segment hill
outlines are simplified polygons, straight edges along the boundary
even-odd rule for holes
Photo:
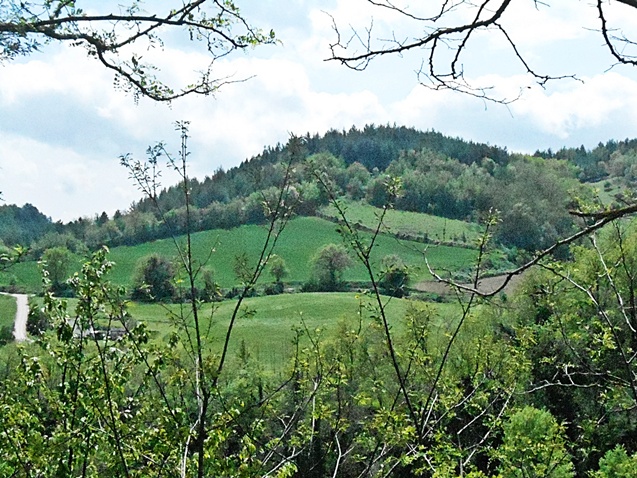
[[[255,261],[265,238],[266,230],[259,225],[248,225],[226,230],[221,229],[194,233],[192,237],[193,256],[199,261],[211,260],[204,266],[213,271],[215,280],[224,288],[232,288],[237,282],[234,271],[234,259],[239,255],[245,253],[251,263]],[[285,260],[289,273],[286,282],[298,285],[308,280],[310,275],[309,260],[322,245],[342,242],[340,235],[336,232],[334,224],[327,220],[313,217],[299,217],[290,221],[280,239],[276,253]],[[130,287],[138,260],[153,253],[172,258],[176,254],[174,241],[167,239],[162,239],[134,246],[123,246],[112,248],[109,257],[116,265],[110,277],[115,284]],[[423,255],[426,245],[420,242],[398,240],[390,234],[383,234],[379,237],[373,256],[378,264],[385,255],[397,254],[414,270],[413,281],[431,278],[423,266]],[[454,247],[441,245],[427,247],[427,256],[434,267],[457,272],[470,264],[476,252],[465,247]],[[35,260],[16,265],[8,271],[0,273],[0,284],[12,284],[34,293],[41,288],[39,269]],[[357,263],[345,273],[345,281],[367,282],[368,278],[362,265]],[[68,273],[78,270],[81,256],[72,255],[73,264]],[[266,274],[260,283],[271,282],[272,278]],[[177,243],[183,242],[184,237],[177,237]]]

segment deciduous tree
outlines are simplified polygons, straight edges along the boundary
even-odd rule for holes
[[[139,300],[166,301],[172,299],[175,293],[174,278],[175,280],[175,269],[171,261],[157,254],[153,254],[145,258],[142,258],[139,262],[135,274],[134,283],[134,287],[132,295],[134,299]]]
[[[311,261],[314,275],[318,285],[321,290],[330,291],[336,290],[342,281],[344,271],[352,265],[352,260],[347,251],[343,246],[335,244],[327,244],[318,250]]]

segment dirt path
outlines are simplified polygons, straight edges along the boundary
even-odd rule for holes
[[[14,297],[16,300],[17,306],[13,334],[16,342],[21,342],[27,339],[27,331],[26,329],[29,309],[28,306],[28,296],[24,294],[4,294]]]
[[[424,281],[413,286],[416,290],[443,295],[453,293],[453,289],[446,284],[435,281]],[[500,287],[506,279],[506,275],[501,275],[480,279],[478,290],[485,293],[489,293]],[[507,285],[504,289],[505,293],[509,294],[514,291],[516,287],[520,284],[524,274],[513,276]]]
[[[27,322],[29,310],[28,303],[28,296],[24,294],[13,294],[13,297],[15,297],[17,302],[17,307],[15,323],[14,328],[14,337],[17,342],[23,341],[27,339]]]

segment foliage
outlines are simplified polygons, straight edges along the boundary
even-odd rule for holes
[[[116,85],[126,91],[132,91],[136,99],[142,96],[158,101],[168,101],[190,94],[210,95],[227,81],[217,79],[212,70],[216,60],[236,51],[275,42],[274,31],[266,33],[248,24],[237,7],[231,2],[195,1],[181,2],[147,11],[135,0],[114,8],[111,4],[90,5],[80,1],[56,0],[21,2],[10,0],[2,3],[0,11],[0,60],[10,60],[36,51],[46,42],[58,42],[85,48],[89,56],[116,74]],[[199,76],[187,82],[178,89],[157,77],[160,71],[160,62],[148,63],[144,60],[143,50],[152,47],[163,48],[166,42],[175,41],[174,36],[178,30],[186,31],[192,44],[201,45],[207,68],[203,67]]]
[[[43,214],[34,206],[30,204],[26,204],[21,207],[14,205],[3,205],[0,205],[0,241],[9,246],[14,246],[20,244],[24,246],[28,246],[54,228],[50,219]]]
[[[564,427],[559,425],[549,412],[528,407],[524,407],[510,416],[508,420],[503,426],[504,437],[502,445],[496,450],[496,455],[500,463],[498,470],[503,477],[519,478],[530,476],[552,478],[568,478],[574,476],[573,466],[566,450]]]
[[[6,345],[14,340],[13,332],[13,328],[12,326],[2,325],[4,326],[0,326],[0,346]]]
[[[44,251],[42,258],[42,267],[46,270],[48,277],[52,284],[53,288],[58,289],[68,277],[69,270],[71,259],[70,251],[64,247],[54,247]]]
[[[221,290],[219,284],[216,282],[213,271],[209,269],[203,269],[203,279],[204,285],[202,291],[202,299],[205,301],[215,301],[220,300],[221,296]]]
[[[352,261],[344,247],[336,244],[327,244],[319,249],[311,259],[311,265],[313,273],[312,277],[321,291],[332,291],[336,290],[341,286],[343,278],[343,274],[347,268],[351,267]]]
[[[175,269],[171,261],[157,254],[153,254],[139,260],[137,266],[133,283],[132,297],[134,300],[151,301],[169,301],[175,296],[175,287],[174,283],[176,274]]]
[[[284,278],[290,274],[285,261],[281,256],[275,255],[270,258],[269,264],[271,277],[272,276],[276,283],[281,283],[283,278]]]
[[[26,327],[28,334],[33,337],[37,337],[41,335],[51,328],[51,317],[44,309],[33,304],[30,304],[29,309]]]
[[[409,271],[407,267],[399,256],[394,254],[383,257],[382,261],[382,268],[380,272],[381,276],[380,275],[379,285],[384,292],[391,296],[402,297],[409,282]]]
[[[214,278],[224,290],[237,284],[233,268],[233,257],[246,251],[251,261],[257,260],[260,245],[266,236],[263,226],[248,225],[229,230],[216,229],[192,234],[193,258],[203,261],[209,256],[214,266]],[[290,273],[284,280],[288,283],[299,284],[308,281],[311,272],[307,260],[322,246],[329,243],[338,243],[340,238],[332,223],[323,219],[307,217],[294,217],[288,224],[286,234],[280,238],[277,254],[284,258]],[[175,257],[174,247],[171,240],[159,240],[134,246],[123,246],[110,249],[110,256],[117,265],[112,272],[112,282],[131,289],[137,261],[156,252],[165,257]],[[405,240],[398,244],[392,235],[382,234],[372,255],[377,265],[385,255],[396,253],[413,269],[413,283],[431,278],[426,269],[417,266],[422,263],[421,250],[425,247],[422,243]],[[437,268],[454,271],[464,268],[475,256],[475,250],[441,245],[428,247],[428,256],[431,263]],[[4,274],[0,272],[0,284],[7,284],[15,277],[18,285],[36,293],[40,288],[41,281],[36,263],[31,261],[24,261],[15,265]],[[363,268],[357,262],[346,272],[345,279],[353,281],[366,281],[367,275]],[[203,275],[199,274],[198,287],[204,287]],[[183,243],[185,236],[178,236],[177,240]]]
[[[614,449],[607,451],[599,463],[599,470],[591,474],[592,478],[630,478],[636,476],[637,472],[637,455],[628,456],[624,446],[618,445]]]

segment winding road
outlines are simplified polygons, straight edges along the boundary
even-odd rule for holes
[[[17,305],[14,328],[14,332],[13,333],[15,341],[20,342],[27,340],[27,331],[26,329],[29,309],[28,304],[28,296],[24,294],[4,294],[14,297],[16,300]]]

